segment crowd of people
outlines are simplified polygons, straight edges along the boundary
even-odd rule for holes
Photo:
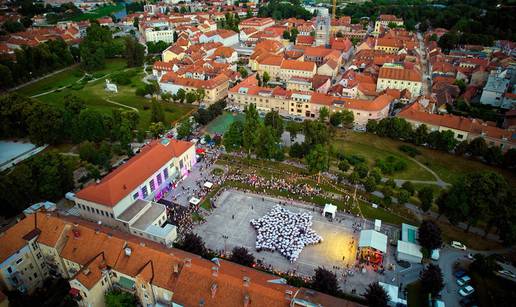
[[[278,251],[291,262],[295,262],[298,258],[304,246],[319,243],[324,239],[310,228],[312,225],[312,216],[306,212],[296,213],[290,211],[281,206],[276,205],[268,214],[259,219],[250,220],[251,225],[257,230],[256,247],[257,250]]]
[[[272,177],[270,178],[265,178],[256,174],[256,172],[251,172],[245,173],[239,170],[238,170],[233,173],[229,175],[225,178],[227,180],[239,182],[252,186],[257,189],[277,190],[287,192],[292,195],[313,197],[321,194],[322,190],[319,188],[310,186],[310,185],[302,183],[298,184],[286,179]]]

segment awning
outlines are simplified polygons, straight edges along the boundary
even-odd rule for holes
[[[196,198],[197,197],[192,197],[189,201],[191,204],[196,205],[200,203],[200,199]]]
[[[369,230],[362,230],[360,234],[359,243],[359,248],[366,247],[370,247],[385,253],[387,248],[387,236],[384,234],[371,229],[367,229]]]
[[[75,297],[79,296],[80,292],[80,290],[75,288],[70,288],[69,293],[71,295],[74,297]]]
[[[205,153],[205,149],[201,148],[197,148],[196,151],[197,154],[204,154]]]
[[[206,183],[205,181],[204,187],[209,188],[207,189],[211,189],[213,185],[214,184],[208,181]]]
[[[121,276],[118,282],[118,284],[122,287],[126,289],[130,289],[130,290],[134,289],[134,285],[135,283],[134,281],[123,276]]]

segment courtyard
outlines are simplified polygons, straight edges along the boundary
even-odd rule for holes
[[[276,271],[294,273],[301,276],[308,277],[312,276],[316,267],[323,267],[336,273],[342,290],[350,291],[355,288],[360,294],[371,281],[380,280],[393,280],[395,271],[386,271],[385,276],[370,270],[362,271],[354,267],[359,235],[358,225],[362,225],[362,229],[370,229],[374,227],[371,221],[338,212],[333,222],[322,216],[320,208],[302,203],[289,202],[285,204],[283,200],[271,197],[247,193],[235,190],[226,190],[217,198],[216,206],[206,218],[206,222],[194,227],[193,231],[202,237],[208,248],[221,252],[229,252],[235,247],[245,247],[255,255],[256,260],[261,262],[267,266],[271,266]],[[305,246],[296,262],[292,263],[278,252],[261,251],[257,252],[255,248],[256,232],[250,224],[251,220],[263,217],[276,205],[281,202],[286,209],[296,213],[305,212],[311,213],[313,224],[311,228],[324,239],[320,244]],[[393,249],[389,245],[384,265],[395,264]],[[390,227],[383,226],[382,231],[388,234],[394,230]]]

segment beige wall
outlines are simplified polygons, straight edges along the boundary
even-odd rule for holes
[[[377,90],[378,92],[388,88],[391,89],[397,89],[401,91],[401,90],[408,89],[414,97],[415,96],[419,96],[421,92],[421,89],[422,85],[421,81],[413,81],[397,80],[391,79],[379,78],[377,82]]]

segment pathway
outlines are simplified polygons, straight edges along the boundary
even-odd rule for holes
[[[113,104],[127,108],[128,108],[137,112],[139,112],[139,110],[137,108],[130,106],[120,103],[113,101],[108,98],[104,98],[104,100],[112,104]]]
[[[50,77],[54,75],[73,68],[80,64],[74,64],[72,65],[59,70],[53,72],[38,78],[32,80],[25,83],[12,88],[7,91],[15,91],[29,85],[37,82],[46,78]]]
[[[436,180],[434,181],[416,180],[398,179],[394,179],[395,182],[398,187],[400,187],[406,182],[410,182],[418,184],[430,184],[439,186],[441,188],[446,188],[450,186],[451,186],[451,184],[446,182],[439,177],[434,171],[422,163],[415,159],[411,157],[408,157],[408,158],[433,175]],[[381,179],[384,182],[388,180],[390,178],[385,177]]]

